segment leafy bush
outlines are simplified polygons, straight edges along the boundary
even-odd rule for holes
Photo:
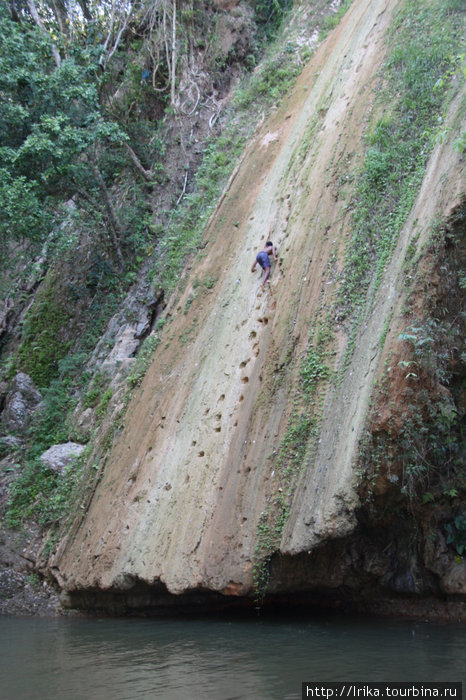
[[[5,168],[0,168],[0,208],[2,215],[0,219],[0,241],[5,245],[8,240],[23,241],[28,239],[39,240],[50,225],[51,217],[40,196],[38,183],[34,181],[28,181],[26,177],[13,175]],[[8,264],[8,256],[2,256],[0,265]]]
[[[445,525],[445,529],[447,533],[447,543],[454,547],[459,555],[462,555],[466,550],[466,518],[461,515],[457,515],[452,522]]]

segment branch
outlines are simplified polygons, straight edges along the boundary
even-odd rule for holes
[[[146,170],[142,164],[138,157],[132,148],[124,141],[124,145],[133,163],[138,171],[144,178],[148,182],[152,182],[154,178],[154,173],[150,170]]]
[[[116,10],[117,4],[117,0],[114,0],[112,4],[112,11],[110,21],[110,26],[108,34],[104,44],[102,52],[99,59],[99,65],[105,70],[107,67],[109,62],[119,47],[121,40],[123,34],[128,27],[132,18],[134,8],[131,4],[121,5],[122,11],[118,17]],[[109,49],[115,28],[121,21],[121,24],[118,30],[116,37],[110,50]]]
[[[99,65],[103,68],[104,61],[104,57],[113,32],[113,30],[115,19],[115,1],[112,4],[112,11],[110,21],[110,26],[108,34],[103,46],[103,50],[99,58]]]
[[[122,26],[121,26],[116,38],[112,49],[109,53],[104,63],[104,68],[106,68],[110,60],[114,54],[118,47],[123,33],[126,29],[129,23],[130,19],[130,12],[126,17]]]
[[[180,109],[187,117],[193,114],[197,108],[200,98],[200,90],[197,83],[192,80],[189,87],[189,94],[182,105],[180,105]],[[194,106],[188,111],[187,105],[192,93],[191,90],[192,87],[194,87],[196,91],[196,97],[194,101]]]
[[[188,171],[186,171],[183,189],[176,203],[175,208],[179,204],[181,200],[185,193],[187,184],[188,176]]]
[[[211,130],[215,124],[220,114],[220,112],[216,112],[212,113],[209,119],[209,129]]]

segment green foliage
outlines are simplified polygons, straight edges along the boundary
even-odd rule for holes
[[[268,586],[269,578],[269,566],[272,552],[277,545],[277,540],[269,524],[269,512],[265,511],[261,513],[256,534],[256,545],[253,570],[253,585],[256,605],[259,610]]]
[[[5,517],[5,522],[8,528],[18,528],[23,520],[39,514],[34,505],[39,502],[43,506],[47,499],[52,487],[52,482],[56,484],[56,477],[43,465],[37,460],[34,462],[27,461],[23,466],[21,476],[10,485],[8,505]]]
[[[8,527],[17,527],[25,520],[32,517],[37,518],[40,524],[48,524],[63,514],[65,503],[70,503],[70,487],[76,476],[71,466],[65,479],[54,473],[40,461],[39,456],[52,445],[65,442],[71,437],[66,418],[76,403],[76,399],[70,394],[70,383],[61,378],[53,380],[45,391],[41,409],[36,415],[29,432],[29,442],[31,446],[23,457],[21,472],[10,487],[6,522]]]
[[[63,474],[52,473],[37,457],[26,459],[21,475],[13,484],[10,490],[7,510],[5,520],[7,527],[18,528],[26,520],[33,518],[43,527],[58,526],[69,514],[72,509],[77,507],[77,497],[80,492],[80,485],[84,469],[85,457],[81,456],[65,469]]]
[[[212,276],[208,276],[203,280],[203,284],[206,290],[212,290],[215,285],[217,280],[216,278]]]
[[[86,393],[83,398],[83,408],[94,408],[98,403],[106,386],[108,385],[110,379],[106,373],[98,372],[94,376],[90,385]]]
[[[23,176],[14,176],[5,168],[0,168],[0,209],[3,213],[0,222],[0,239],[4,245],[11,238],[17,241],[27,239],[40,240],[51,223],[51,217],[39,195],[39,187],[37,182],[28,180]],[[7,262],[6,255],[0,264],[3,265]]]
[[[62,478],[50,473],[38,460],[38,455],[53,443],[73,439],[67,418],[90,377],[83,372],[87,357],[100,336],[103,325],[115,309],[125,289],[137,280],[137,271],[151,248],[157,250],[156,283],[170,293],[188,256],[200,249],[203,229],[253,126],[248,113],[206,146],[194,191],[187,192],[167,224],[154,229],[150,195],[154,186],[166,184],[162,163],[167,135],[157,121],[168,112],[166,98],[141,81],[141,60],[150,56],[145,39],[132,40],[130,60],[119,63],[115,70],[101,71],[102,29],[108,18],[98,18],[74,28],[66,38],[60,36],[51,12],[44,21],[61,50],[62,60],[58,69],[51,57],[50,39],[26,17],[23,23],[11,22],[5,5],[0,6],[0,170],[1,242],[15,246],[35,243],[37,251],[43,249],[72,268],[76,242],[90,241],[84,274],[70,274],[66,288],[42,290],[27,314],[20,347],[10,372],[24,368],[44,391],[44,409],[31,426],[31,448],[23,458],[23,471],[11,490],[9,517],[12,523],[42,512],[42,523],[54,522],[64,510],[82,468],[73,469]],[[287,62],[272,58],[259,86],[264,106],[277,99],[296,72],[293,47],[287,47]],[[108,213],[102,192],[103,182],[119,221],[125,264],[123,274],[116,278]],[[257,6],[257,19],[268,36],[275,32],[289,4],[287,0],[266,0]],[[113,393],[99,376],[87,389],[83,405],[95,408],[98,419],[103,418]],[[140,383],[159,339],[160,325],[143,344],[129,380],[130,388]],[[144,167],[153,170],[153,183],[135,181],[128,177],[128,156],[123,146],[128,139]],[[199,24],[200,11],[180,7],[181,23]],[[86,330],[77,339],[72,317],[78,312]],[[179,50],[184,51],[193,36],[180,34]],[[212,290],[217,279],[211,277],[201,281],[204,291]],[[62,203],[73,196],[74,207],[63,207]],[[168,75],[162,58],[161,81]],[[250,66],[256,63],[256,55],[250,55]],[[218,64],[219,75],[228,66]],[[101,175],[101,183],[95,174],[94,165]]]
[[[457,414],[453,405],[445,399],[444,401],[430,402],[423,406],[412,404],[404,420],[397,442],[398,453],[402,468],[402,480],[401,491],[412,500],[417,499],[418,495],[435,476],[443,473],[446,479],[450,471],[454,480],[460,463],[460,445],[458,441],[457,425]],[[423,495],[423,503],[428,502]]]
[[[274,35],[284,18],[287,12],[292,8],[293,4],[290,0],[256,0],[254,4],[255,20],[260,30],[269,38]]]
[[[435,319],[413,322],[399,338],[409,352],[408,358],[398,362],[398,367],[404,370],[406,385],[403,408],[403,421],[396,429],[395,435],[391,436],[390,423],[387,433],[376,437],[366,445],[367,474],[371,477],[376,451],[399,468],[401,493],[408,498],[413,507],[421,498],[424,505],[432,503],[446,497],[453,499],[459,496],[464,483],[462,468],[463,427],[458,415],[456,389],[452,387],[451,393],[432,391],[436,386],[451,384],[452,378],[450,347],[454,345],[462,329],[455,325],[458,320],[454,303],[452,308],[453,324],[447,315],[442,323]],[[447,259],[440,253],[443,264]],[[438,310],[433,309],[431,313],[436,314]]]
[[[73,196],[78,188],[89,191],[95,184],[89,174],[89,157],[94,158],[105,145],[105,161],[128,137],[117,123],[106,115],[100,99],[101,79],[98,72],[97,55],[93,49],[73,40],[67,47],[67,56],[57,68],[51,60],[48,41],[43,32],[26,22],[19,23],[11,21],[3,5],[0,9],[2,28],[0,39],[0,202],[3,216],[0,225],[0,240],[16,242],[26,240],[44,241],[48,236],[60,205],[64,198]]]
[[[37,299],[27,314],[23,330],[23,339],[17,354],[15,366],[9,373],[22,369],[30,374],[40,387],[44,397],[41,408],[33,421],[28,438],[29,447],[22,459],[22,471],[11,487],[7,521],[10,526],[16,526],[29,517],[36,517],[43,525],[59,521],[73,505],[72,494],[80,485],[82,467],[70,469],[64,477],[53,474],[39,461],[40,454],[52,445],[72,440],[83,441],[83,436],[74,434],[70,428],[68,418],[75,406],[80,392],[90,379],[84,368],[89,352],[94,348],[106,319],[117,308],[119,296],[110,290],[115,286],[112,269],[98,257],[86,280],[93,295],[92,301],[81,312],[86,325],[86,332],[82,333],[78,341],[67,340],[73,305],[71,301],[74,293],[76,302],[85,292],[72,286],[58,290],[52,276],[39,291]],[[107,375],[102,373],[96,375],[83,400],[85,407],[95,406],[98,419],[103,419],[112,396]],[[76,352],[68,354],[73,341]]]
[[[398,15],[390,34],[390,54],[383,72],[384,83],[377,98],[385,113],[371,128],[367,135],[368,150],[352,203],[352,235],[346,251],[344,279],[339,294],[340,313],[352,314],[364,304],[366,292],[371,284],[371,295],[378,288],[383,270],[393,251],[399,234],[409,212],[423,175],[426,161],[435,139],[435,134],[442,119],[442,110],[457,64],[455,50],[459,43],[461,22],[454,13],[446,11],[443,3],[438,2],[427,4],[409,1]]]
[[[17,360],[18,368],[28,373],[39,387],[46,387],[58,373],[59,362],[67,353],[71,343],[64,340],[64,333],[68,322],[72,315],[71,311],[65,307],[57,297],[57,289],[51,284],[46,290],[40,290],[38,298],[28,313],[24,324],[22,341],[18,351]]]
[[[434,338],[431,333],[432,329],[425,326],[417,326],[413,325],[408,328],[406,332],[399,334],[398,339],[405,342],[409,343],[412,347],[414,351],[414,356],[419,357],[426,358],[431,354],[431,350],[434,343]],[[415,362],[410,360],[409,364],[413,364]]]
[[[445,524],[445,529],[447,533],[447,543],[453,546],[458,554],[461,555],[466,551],[466,518],[461,515],[459,515],[454,518],[453,522]]]
[[[40,586],[40,580],[37,574],[33,572],[33,573],[29,574],[26,580],[27,584],[36,588]]]
[[[463,466],[464,426],[462,419],[462,370],[454,358],[464,336],[464,318],[458,312],[458,301],[461,297],[461,272],[464,267],[464,210],[459,209],[457,223],[441,227],[436,224],[423,252],[424,265],[412,270],[410,286],[418,299],[405,309],[410,318],[406,330],[398,336],[404,359],[398,361],[392,381],[398,383],[401,369],[404,385],[403,394],[397,393],[398,411],[403,418],[400,422],[396,413],[384,429],[367,439],[362,447],[362,469],[360,474],[369,500],[375,476],[383,465],[387,472],[392,464],[397,474],[386,476],[395,486],[401,501],[406,500],[412,513],[422,505],[424,513],[428,508],[433,514],[441,508],[452,508],[452,501],[463,498],[466,485]],[[424,299],[424,315],[420,319],[418,301],[421,292]],[[380,402],[385,389],[381,388]]]
[[[281,445],[279,459],[280,466],[285,465],[284,473],[287,479],[296,473],[300,469],[305,453],[314,423],[308,411],[301,412],[299,410],[292,415]]]
[[[40,409],[35,415],[28,433],[28,448],[17,457],[21,460],[21,471],[10,487],[6,522],[8,527],[19,527],[24,520],[34,517],[44,526],[62,519],[73,505],[74,494],[79,485],[82,470],[85,460],[84,455],[61,476],[53,473],[39,460],[40,455],[51,446],[72,440],[83,441],[81,436],[72,432],[69,423],[69,417],[76,405],[78,396],[77,388],[82,386],[88,379],[82,368],[88,355],[83,352],[69,355],[58,361],[58,374],[42,392],[43,398]]]
[[[466,149],[466,130],[463,130],[460,135],[460,136],[456,138],[453,144],[453,146],[461,156],[463,154]]]
[[[324,362],[324,352],[321,346],[315,347],[311,346],[303,363],[301,371],[301,375],[304,389],[310,398],[315,392],[320,380],[328,379],[330,375],[330,371],[328,367]]]
[[[246,109],[255,104],[258,98],[270,104],[278,101],[290,86],[292,82],[296,77],[301,69],[300,63],[296,59],[296,55],[284,57],[281,53],[270,57],[262,63],[260,67],[247,81],[244,87],[237,91],[235,95],[234,102],[235,106],[240,109]]]
[[[105,416],[109,403],[113,395],[113,392],[111,388],[108,388],[104,393],[97,407],[96,412],[97,418],[101,419]]]
[[[385,188],[391,171],[391,154],[388,152],[383,152],[372,147],[367,153],[364,168],[364,176],[371,187]]]

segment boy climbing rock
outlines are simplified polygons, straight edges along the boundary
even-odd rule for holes
[[[271,266],[269,255],[272,254],[274,258],[274,262],[278,260],[276,253],[276,249],[274,245],[271,241],[267,241],[265,247],[262,251],[257,254],[256,259],[253,264],[251,268],[251,272],[254,272],[257,264],[264,270],[264,274],[261,280],[261,286],[263,292],[265,288],[265,284],[270,276]]]

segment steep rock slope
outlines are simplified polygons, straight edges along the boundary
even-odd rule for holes
[[[283,441],[293,415],[293,405],[301,377],[299,370],[314,320],[330,302],[336,285],[334,266],[344,246],[350,213],[338,187],[346,161],[357,159],[372,102],[372,90],[386,50],[385,37],[399,0],[357,0],[305,69],[289,97],[247,148],[209,225],[205,248],[185,273],[177,300],[167,311],[169,322],[141,387],[129,404],[123,429],[114,446],[87,513],[61,543],[49,565],[61,587],[71,595],[71,604],[95,605],[99,591],[123,595],[126,610],[154,604],[153,592],[183,593],[205,590],[235,596],[252,595],[262,528],[270,531],[271,505],[283,488],[279,475]],[[300,473],[288,493],[287,518],[268,548],[292,556],[306,554],[319,544],[349,535],[355,529],[358,504],[354,463],[375,380],[379,373],[388,319],[399,317],[403,254],[411,240],[414,219],[425,233],[435,213],[445,217],[460,193],[460,155],[438,144],[428,169],[423,188],[374,300],[358,332],[355,349],[340,382],[315,398],[320,407],[319,432],[308,436]],[[273,269],[271,287],[263,293],[250,269],[257,251],[269,237],[277,244],[280,261]],[[334,370],[340,369],[350,339],[335,318]],[[276,590],[292,588],[289,580],[273,582]]]

